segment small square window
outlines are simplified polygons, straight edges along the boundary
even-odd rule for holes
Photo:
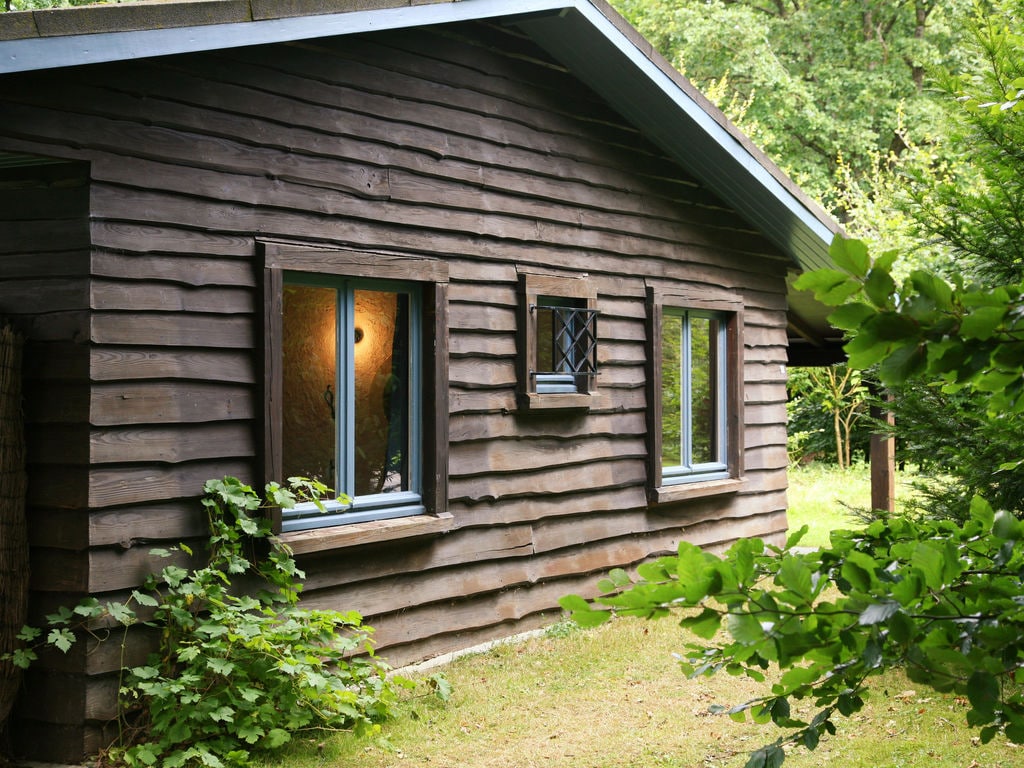
[[[519,381],[518,399],[521,408],[533,410],[555,408],[589,408],[595,391],[598,368],[598,351],[596,295],[587,277],[572,278],[530,274],[522,274],[520,278],[519,351],[518,355]]]
[[[535,378],[535,391],[540,394],[588,392],[591,388],[590,379],[597,374],[596,310],[586,307],[582,300],[550,296],[539,296],[537,304],[530,307],[530,311],[535,313],[536,343],[536,370],[531,373]]]

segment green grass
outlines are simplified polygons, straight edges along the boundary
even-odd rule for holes
[[[863,525],[863,520],[857,517],[857,511],[869,511],[871,504],[870,471],[866,464],[860,463],[847,470],[841,471],[835,465],[812,464],[792,466],[789,471],[788,512],[789,530],[794,531],[807,524],[809,531],[800,544],[806,546],[828,546],[831,531],[841,529],[853,529]],[[901,505],[901,500],[911,492],[906,475],[897,474],[897,511]]]
[[[672,658],[692,639],[670,619],[656,621],[620,620],[587,632],[562,623],[527,641],[500,645],[485,652],[456,660],[442,670],[456,691],[446,704],[427,694],[425,685],[409,694],[401,706],[402,714],[377,734],[358,738],[344,733],[316,742],[301,742],[268,766],[295,768],[358,766],[365,768],[540,768],[743,768],[749,752],[781,735],[774,726],[758,726],[708,714],[710,704],[736,704],[765,692],[764,686],[726,675],[687,681]],[[1024,765],[1024,750],[998,738],[984,746],[964,724],[966,702],[910,683],[898,672],[890,672],[876,680],[865,708],[850,720],[838,719],[839,734],[823,739],[815,753],[795,748],[786,760],[786,768],[813,768],[823,765],[872,768],[1009,768]],[[810,467],[793,473],[794,524],[812,523],[812,541],[824,543],[830,530],[855,524],[837,505],[837,500],[866,507],[866,470],[858,469],[845,476]]]

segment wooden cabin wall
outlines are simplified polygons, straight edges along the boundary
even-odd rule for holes
[[[305,557],[308,604],[362,611],[376,627],[381,654],[397,665],[550,622],[557,614],[557,598],[571,591],[591,592],[598,573],[673,550],[680,537],[715,548],[745,536],[776,535],[785,528],[785,260],[769,244],[513,29],[472,24],[281,46],[172,57],[5,78],[0,84],[0,150],[45,152],[89,164],[89,323],[53,340],[67,349],[88,350],[88,365],[69,368],[75,387],[87,386],[87,417],[49,423],[65,406],[52,402],[37,416],[39,451],[65,451],[68,482],[42,491],[35,506],[77,526],[54,525],[35,542],[48,551],[52,589],[116,595],[131,589],[152,567],[149,546],[202,535],[196,497],[205,479],[228,474],[258,480],[262,423],[257,237],[438,257],[450,264],[450,503],[455,529],[443,536]],[[741,493],[651,510],[645,493],[645,290],[647,286],[725,289],[745,302],[745,484]],[[586,413],[518,413],[515,398],[516,281],[519,270],[590,275],[598,290],[602,407]],[[81,658],[79,699],[63,708],[31,713],[33,736],[57,723],[74,733],[37,758],[68,760],[103,746],[102,724],[114,714],[111,678],[119,654],[102,651]],[[62,259],[39,268],[48,291],[61,288]]]
[[[24,409],[29,481],[27,509],[31,550],[31,621],[42,621],[45,605],[55,592],[72,601],[81,596],[88,556],[86,488],[88,409],[89,258],[90,254],[88,166],[81,163],[55,163],[41,155],[10,155],[0,169],[0,318],[19,327],[26,339],[23,375]],[[23,678],[22,691],[59,690],[56,699],[73,708],[85,688],[83,677],[68,677],[82,666],[64,663],[56,670],[44,659]],[[22,695],[12,716],[33,719],[33,697]],[[79,574],[79,583],[70,585],[72,572]],[[69,736],[59,724],[60,739]]]

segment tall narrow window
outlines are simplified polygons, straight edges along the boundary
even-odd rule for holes
[[[282,531],[418,514],[424,511],[421,495],[419,436],[421,421],[419,331],[420,302],[417,287],[407,284],[383,283],[286,273],[282,309],[282,475],[312,477],[338,490],[339,500],[331,505],[329,514],[303,507],[283,514]]]
[[[742,378],[743,374],[742,303],[726,295],[717,298],[710,291],[675,293],[648,288],[647,361],[649,499],[659,504],[736,490],[742,485],[743,425]]]
[[[709,479],[728,477],[728,444],[726,419],[727,385],[726,325],[721,317],[683,310],[665,309],[661,333],[661,381],[662,421],[661,458],[663,483],[683,482],[694,477]]]

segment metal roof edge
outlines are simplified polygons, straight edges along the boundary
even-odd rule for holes
[[[577,4],[577,0],[458,0],[454,2],[430,2],[397,6],[383,2],[379,6],[333,12],[268,18],[252,11],[253,0],[245,0],[250,9],[248,14],[234,13],[235,20],[221,21],[213,20],[156,28],[140,28],[112,31],[42,34],[34,24],[35,33],[15,39],[0,39],[0,73],[50,69],[131,59],[360,33],[562,10]],[[51,13],[80,13],[85,7],[52,10]],[[19,26],[28,29],[24,21]]]
[[[267,0],[196,0],[188,3],[144,3],[91,8],[93,16],[109,15],[100,23],[87,20],[84,7],[35,13],[65,14],[60,22],[41,24],[42,15],[31,30],[22,18],[10,25],[13,34],[27,35],[16,39],[0,39],[0,73],[44,69],[430,25],[499,18],[519,26],[630,119],[651,136],[683,166],[698,169],[701,179],[763,231],[802,268],[821,266],[821,254],[840,227],[604,0],[332,0],[291,0],[272,6],[279,15],[270,19]],[[687,137],[698,140],[705,150],[704,157],[688,152]],[[109,31],[115,17],[129,29]],[[750,186],[769,196],[770,206]],[[576,36],[571,41],[561,34],[568,30]],[[652,104],[659,109],[652,114],[646,108]]]

